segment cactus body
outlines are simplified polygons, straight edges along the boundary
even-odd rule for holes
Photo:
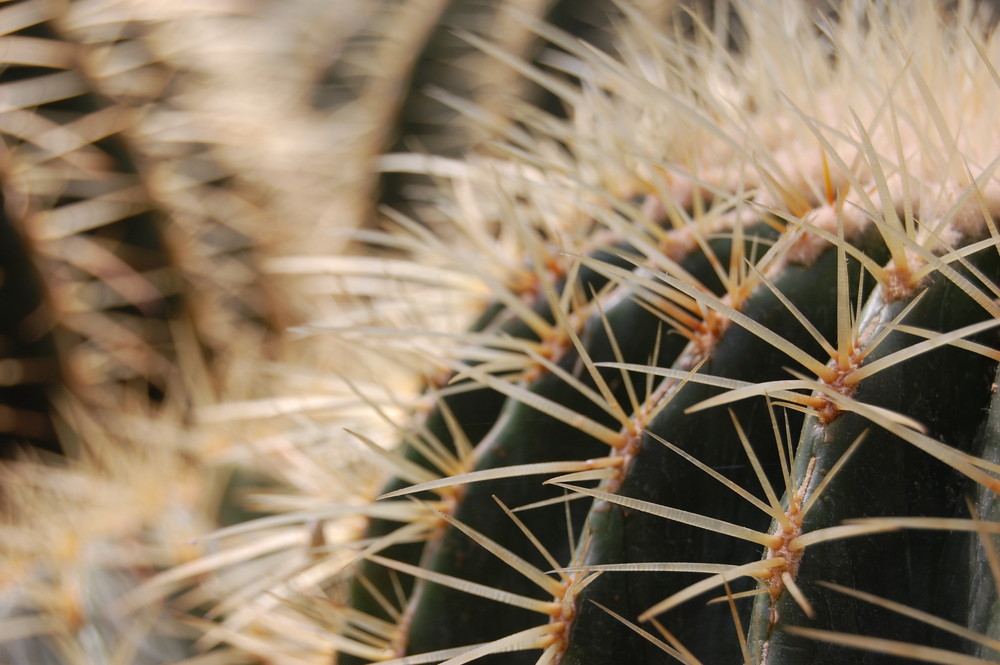
[[[806,109],[792,111],[824,157],[812,177],[765,164],[731,168],[768,192],[746,195],[696,160],[689,189],[675,188],[680,166],[636,207],[613,203],[626,222],[591,213],[629,241],[614,264],[568,246],[560,260],[605,276],[610,285],[586,298],[564,297],[572,287],[539,270],[535,298],[552,324],[518,349],[527,356],[522,366],[452,361],[450,371],[490,392],[493,406],[479,410],[474,401],[454,410],[452,429],[493,422],[449,470],[412,456],[412,440],[401,448],[431,476],[396,480],[382,488],[385,506],[418,495],[426,521],[418,534],[405,519],[368,528],[349,605],[368,610],[379,596],[384,629],[365,635],[362,619],[347,619],[352,642],[336,662],[547,663],[680,662],[836,663],[853,648],[863,663],[978,652],[955,630],[927,627],[930,615],[986,636],[992,629],[982,600],[970,614],[964,600],[983,584],[990,518],[970,511],[966,497],[986,511],[997,484],[986,443],[996,360],[996,237],[987,196],[977,213],[982,224],[955,227],[964,200],[955,199],[932,221],[913,211],[934,197],[899,194],[894,178],[921,186],[909,173],[889,175],[873,127],[854,117],[849,150],[838,152]],[[556,30],[532,27],[624,88],[636,84],[622,68],[598,65]],[[527,256],[538,266],[542,245],[530,228],[522,232]],[[833,29],[834,67],[849,67],[842,34]],[[761,24],[742,6],[736,11],[751,35]],[[968,189],[965,202],[985,190],[990,171]],[[404,556],[391,539],[406,532],[413,540]],[[718,122],[705,110],[693,132]],[[665,94],[681,116],[688,101]],[[590,113],[585,97],[573,100],[579,115]],[[900,16],[874,13],[868,19],[891,23]],[[730,144],[735,160],[753,158]]]

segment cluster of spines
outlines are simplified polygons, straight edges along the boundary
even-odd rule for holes
[[[43,356],[21,357],[6,351],[9,379],[3,382],[14,404],[38,385],[51,394],[59,384],[69,386],[76,398],[106,407],[128,398],[121,388],[145,390],[155,403],[177,382],[178,347],[219,360],[233,340],[260,325],[259,344],[283,325],[282,314],[262,279],[258,251],[264,239],[250,241],[248,236],[266,225],[264,209],[248,199],[205,141],[163,126],[186,117],[168,89],[185,75],[160,62],[152,19],[98,2],[71,3],[25,0],[6,4],[0,16],[5,43],[2,120],[5,233],[9,235],[12,309],[25,310],[11,326],[11,342],[48,343]],[[41,398],[31,414],[5,404],[6,438],[58,449],[54,430],[32,424],[49,421],[48,407]]]
[[[180,68],[162,39],[177,8],[94,1],[21,0],[0,5],[0,123],[2,200],[0,266],[0,473],[3,477],[0,568],[0,660],[16,662],[168,662],[190,655],[194,634],[157,602],[125,609],[118,601],[156,572],[198,557],[203,551],[192,539],[226,520],[225,484],[235,465],[219,456],[231,444],[218,428],[209,436],[191,421],[191,406],[214,401],[221,390],[230,393],[228,365],[246,343],[258,354],[274,345],[284,321],[259,259],[271,249],[265,237],[278,241],[268,203],[220,158],[220,149],[198,127],[204,119],[179,92],[192,90],[195,74]],[[179,601],[173,608],[183,612],[206,602],[200,597]],[[218,18],[233,8],[219,6],[201,14]]]
[[[605,276],[610,285],[583,303],[565,296],[573,288],[539,272],[539,299],[562,330],[543,353],[520,344],[534,371],[496,377],[503,365],[453,363],[457,386],[473,378],[481,392],[510,398],[471,456],[461,426],[497,409],[457,408],[441,398],[437,413],[467,456],[466,473],[430,468],[451,478],[400,481],[385,488],[384,501],[422,492],[429,510],[421,533],[403,558],[391,547],[396,528],[386,522],[362,550],[351,602],[384,613],[381,631],[359,621],[349,632],[357,639],[341,661],[460,662],[541,648],[540,662],[595,662],[662,650],[687,663],[742,652],[747,662],[773,662],[816,645],[816,636],[875,650],[876,638],[854,640],[845,624],[824,632],[794,625],[818,614],[813,597],[838,585],[816,583],[840,574],[818,554],[862,542],[854,567],[934,542],[936,556],[966,536],[916,537],[907,527],[948,530],[963,511],[953,495],[971,487],[994,488],[993,468],[967,443],[973,439],[998,354],[988,332],[995,327],[995,249],[989,167],[947,203],[890,191],[900,180],[916,188],[904,165],[891,175],[867,128],[857,121],[850,166],[814,120],[801,116],[823,154],[821,177],[803,190],[762,163],[755,165],[763,197],[748,203],[695,176],[691,188],[702,218],[725,221],[685,227],[668,214],[666,229],[648,234],[649,220],[611,255],[627,262],[616,266],[567,250],[578,265]],[[893,504],[875,491],[878,479],[859,480],[862,503],[832,513],[825,505],[845,491],[856,463],[877,476],[901,467],[942,486],[911,506]],[[951,407],[925,374],[969,378],[972,399]],[[698,605],[692,598],[721,586],[734,609]],[[957,219],[973,199],[980,200],[978,231]],[[839,606],[852,622],[867,612],[856,594]],[[889,653],[920,653],[912,628]],[[706,241],[713,236],[739,247],[732,261]],[[679,198],[652,196],[642,211],[670,208]],[[755,217],[782,231],[777,240],[745,222]],[[731,644],[705,644],[699,635],[733,632]],[[715,275],[693,275],[689,262],[701,259],[717,270]],[[734,610],[746,595],[760,595],[752,615]],[[729,586],[738,578],[758,579],[757,587],[734,593]],[[660,246],[695,248],[691,253],[658,250],[650,237],[674,239]],[[858,462],[892,446],[899,459]],[[637,373],[666,378],[659,386],[634,379]],[[659,638],[631,622],[655,622]],[[640,339],[639,361],[631,360],[628,345]],[[570,41],[546,29],[543,34],[565,46]],[[964,521],[965,530],[989,530],[976,521]],[[761,485],[765,502],[745,488]],[[610,638],[615,622],[631,627]],[[907,509],[927,519],[907,523]],[[546,566],[557,568],[557,578],[543,575]],[[728,403],[732,421],[718,415]],[[669,336],[687,343],[670,349]],[[889,591],[902,582],[886,577]],[[694,575],[716,573],[700,583]]]

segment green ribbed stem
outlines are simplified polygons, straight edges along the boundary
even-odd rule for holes
[[[407,652],[422,653],[496,639],[536,624],[538,615],[526,610],[513,608],[432,583],[424,584],[413,607]],[[608,446],[576,428],[512,399],[506,402],[491,429],[476,446],[475,470],[552,461],[577,460],[607,456]],[[687,345],[684,336],[663,333],[664,323],[649,310],[650,305],[625,288],[603,295],[600,308],[609,325],[595,311],[578,334],[592,361],[617,361],[607,329],[611,330],[625,362],[671,364]],[[466,489],[454,518],[488,536],[544,570],[549,566],[493,499],[495,494],[511,509],[562,495],[563,489],[543,485],[537,476],[472,484]],[[529,596],[538,596],[536,587],[458,530],[451,528],[421,556],[421,543],[387,549],[382,555],[409,563],[419,562],[427,569]],[[530,391],[575,412],[585,413],[604,426],[617,429],[617,422],[559,375],[546,372],[529,386]],[[522,520],[557,560],[567,560],[571,554],[564,506],[556,505],[520,513]],[[718,293],[722,287],[708,259],[699,249],[680,264],[685,271]],[[743,235],[744,253],[751,261],[775,235],[773,227],[759,224]],[[572,348],[557,364],[593,390],[595,384]],[[628,391],[619,370],[601,369],[601,373],[613,391],[615,399],[630,411]],[[589,506],[587,500],[569,503],[570,527],[575,540],[583,531]],[[607,268],[620,268],[627,263],[610,252],[596,254],[597,267],[584,273],[596,280]],[[721,237],[709,243],[710,250],[723,265],[728,264],[731,240]],[[377,575],[380,584],[389,584],[393,576],[368,562],[363,569],[370,580]],[[483,662],[531,662],[530,652],[485,658]],[[486,421],[484,410],[492,405],[468,404],[473,422]],[[634,381],[639,401],[645,398],[644,380]],[[343,655],[339,663],[354,663],[353,656]]]
[[[686,409],[721,392],[716,388],[689,382],[680,389],[671,388],[672,400],[652,422],[617,494],[720,519],[763,532],[768,527],[768,517],[667,448],[651,435],[659,436],[751,491],[760,486],[723,408],[686,414]],[[706,576],[691,573],[608,572],[585,589],[577,604],[578,613],[564,663],[658,662],[664,654],[598,607],[597,603],[631,620],[665,598]],[[594,536],[586,564],[617,564],[647,562],[743,563],[754,560],[759,545],[605,502],[594,509],[589,528]],[[781,351],[734,324],[712,348],[700,373],[737,380],[758,382],[788,378],[784,368],[794,363]],[[739,648],[729,609],[723,604],[707,605],[701,597],[658,619],[704,662],[739,661]],[[836,287],[838,253],[829,249],[812,266],[788,265],[772,283],[830,340],[836,330],[836,306],[832,298],[816,298],[816,293],[831,293]],[[816,356],[818,346],[768,288],[759,286],[746,303],[742,313]],[[770,419],[763,399],[739,402],[732,407],[774,486],[782,487]],[[675,368],[688,371],[692,360],[685,359]],[[880,254],[880,243],[869,240],[873,254]],[[852,261],[849,274],[858,275]],[[858,293],[855,281],[850,293]]]
[[[956,559],[969,537],[965,532],[907,529],[822,543],[806,548],[796,580],[815,608],[816,618],[808,619],[787,592],[772,607],[769,596],[758,597],[751,625],[750,642],[752,653],[759,653],[767,641],[769,663],[832,662],[843,655],[843,648],[788,634],[779,627],[786,624],[915,642],[960,652],[965,644],[955,636],[817,584],[827,582],[874,594],[966,626],[972,581],[977,578],[972,568]],[[969,518],[965,497],[984,493],[983,488],[934,457],[860,415],[845,412],[826,425],[807,419],[797,450],[793,486],[803,485],[811,459],[816,461],[805,499],[863,430],[869,433],[803,521],[804,533],[867,517],[922,517]],[[852,397],[863,404],[887,409],[922,422],[928,436],[968,453],[996,457],[996,449],[987,449],[986,434],[990,419],[991,385],[995,378],[996,361],[948,345],[896,364],[859,382]],[[943,332],[991,319],[987,312],[941,274],[933,274],[917,292],[921,299],[902,321],[903,325]],[[886,303],[879,290],[867,304],[860,329],[877,330],[910,304],[911,298]],[[893,330],[863,362],[869,364],[924,339]],[[987,275],[997,275],[1000,262],[993,247],[973,256],[973,263]],[[899,662],[887,656],[859,651],[852,662],[867,663]],[[996,344],[995,328],[972,339]],[[770,624],[775,614],[780,625],[775,631]]]

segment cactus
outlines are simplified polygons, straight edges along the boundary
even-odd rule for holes
[[[26,440],[43,448],[58,449],[43,394],[66,386],[75,398],[103,408],[120,405],[124,395],[146,392],[154,403],[164,398],[178,363],[177,334],[186,334],[214,359],[225,355],[225,341],[246,319],[269,329],[281,326],[277,309],[259,278],[257,247],[249,249],[242,230],[259,223],[249,202],[229,222],[223,210],[234,210],[240,193],[211,149],[179,132],[165,137],[164,122],[184,120],[185,112],[165,97],[172,78],[182,75],[160,62],[143,34],[157,17],[117,14],[100,3],[21,2],[6,5],[2,33],[12,49],[4,58],[3,158],[5,267],[11,271],[10,330],[6,336],[15,348],[5,352],[9,368],[4,433],[5,451]],[[13,406],[38,390],[30,410]],[[196,329],[177,332],[189,322]]]
[[[861,662],[887,662],[891,656],[938,662],[996,658],[992,607],[990,498],[998,487],[987,432],[996,375],[997,269],[993,130],[977,125],[975,168],[949,168],[969,158],[971,133],[959,122],[962,92],[946,87],[940,56],[966,63],[958,88],[993,98],[992,33],[961,30],[978,23],[969,4],[949,15],[918,7],[842,11],[812,24],[798,5],[744,2],[691,25],[692,34],[673,40],[651,32],[634,9],[620,60],[604,57],[556,29],[521,19],[571,58],[587,85],[571,90],[550,72],[507,58],[512,65],[561,96],[572,110],[573,129],[526,109],[516,115],[525,126],[508,131],[510,160],[464,164],[463,176],[499,173],[497,217],[515,229],[527,265],[534,267],[533,292],[495,291],[490,321],[455,337],[462,351],[443,359],[451,378],[427,385],[427,410],[404,435],[379,500],[358,512],[375,517],[354,548],[336,663],[440,663],[767,662],[841,662],[853,648]],[[561,214],[603,232],[560,234]],[[439,243],[410,221],[399,221],[412,243]],[[467,40],[503,60],[500,50],[470,34]],[[510,331],[511,317],[532,328],[529,336]],[[728,50],[730,18],[737,24],[735,52]],[[343,327],[336,334],[357,339],[362,331]],[[796,46],[795,63],[784,61],[788,44]],[[475,205],[487,209],[481,180]]]
[[[191,422],[194,405],[252,397],[260,382],[237,375],[241,355],[273,359],[294,299],[272,297],[279,277],[264,275],[269,251],[290,251],[286,228],[274,222],[289,201],[260,189],[261,172],[244,163],[230,131],[253,120],[228,111],[224,120],[212,114],[198,88],[216,86],[205,65],[225,50],[206,55],[207,43],[194,38],[178,50],[176,36],[222,28],[243,18],[229,5],[193,9],[125,2],[20,0],[0,6],[0,204],[0,505],[0,662],[9,663],[174,662],[190,657],[198,634],[176,617],[204,615],[204,600],[153,599],[125,611],[121,598],[153,575],[204,555],[194,538],[240,516],[237,484],[259,481],[263,473],[226,457],[230,442],[222,426],[203,431]],[[269,186],[289,181],[279,164],[267,164]]]
[[[57,648],[13,659],[85,661],[95,634],[116,659],[136,648],[143,661],[374,663],[685,663],[1000,662],[1000,567],[996,539],[1000,254],[997,243],[999,131],[991,113],[1000,96],[1000,45],[984,8],[971,2],[876,4],[742,1],[689,11],[643,2],[616,3],[616,49],[606,53],[540,19],[545,2],[501,12],[520,37],[491,42],[487,30],[456,30],[457,38],[561,102],[559,114],[515,95],[486,107],[438,90],[436,98],[495,134],[463,156],[366,152],[359,163],[437,184],[349,236],[357,253],[270,258],[262,263],[271,275],[306,274],[317,310],[267,361],[242,360],[261,383],[212,392],[180,360],[182,418],[169,398],[147,420],[81,403],[69,421],[82,439],[116,441],[95,456],[89,478],[104,489],[91,514],[77,505],[53,529],[70,533],[107,503],[138,503],[160,468],[192,485],[101,531],[111,543],[153,531],[157,506],[172,517],[198,511],[175,504],[211,493],[192,486],[234,459],[268,479],[246,507],[267,517],[210,517],[226,527],[183,524],[162,549],[112,550],[124,566],[79,557],[78,569],[105,573],[74,587],[47,578],[33,586],[37,606],[77,602],[76,623],[39,622],[18,592],[1,625],[16,648],[48,630]],[[384,54],[410,48],[401,69],[371,74],[380,127],[364,140],[383,146],[404,80],[443,3],[412,2],[374,12],[410,40],[385,41]],[[18,534],[32,521],[31,499],[70,475],[11,465],[7,493],[21,512],[6,528]],[[75,579],[71,551],[46,554],[36,544],[8,567]],[[106,613],[59,593],[103,584],[112,596],[123,578],[131,586]],[[167,643],[151,637],[138,649],[127,638],[165,614],[184,616]],[[367,172],[358,202],[345,196],[341,212],[352,219],[375,198]],[[223,341],[257,324],[237,320],[202,336]],[[407,27],[407,10],[435,8]]]

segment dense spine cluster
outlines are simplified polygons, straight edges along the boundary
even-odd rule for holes
[[[947,165],[966,140],[929,82],[936,63],[898,54],[897,43],[914,43],[923,30],[931,30],[952,58],[989,71],[990,41],[956,32],[956,18],[928,10],[844,13],[811,26],[800,6],[787,3],[784,13],[751,3],[736,6],[735,20],[745,32],[734,53],[723,47],[726,35],[695,21],[694,34],[624,55],[625,64],[592,53],[557,30],[531,24],[586,72],[584,92],[567,89],[547,72],[523,66],[524,73],[565,95],[583,134],[562,134],[545,118],[528,116],[525,133],[511,132],[509,149],[522,160],[507,185],[524,198],[542,197],[541,190],[575,192],[585,201],[576,214],[605,229],[599,251],[570,245],[553,252],[545,233],[514,218],[528,264],[537,267],[534,293],[515,301],[512,293],[493,305],[535,335],[483,337],[481,328],[467,341],[504,352],[497,360],[452,360],[452,378],[428,394],[437,404],[404,442],[397,480],[386,486],[377,505],[400,510],[397,520],[381,520],[365,532],[339,662],[834,662],[848,647],[932,659],[970,649],[959,635],[894,610],[903,605],[985,634],[990,631],[982,611],[972,619],[958,600],[974,593],[968,566],[954,557],[980,557],[977,535],[992,528],[970,512],[966,497],[996,488],[995,468],[984,459],[984,436],[998,354],[996,345],[996,242],[993,155],[960,174]],[[806,72],[768,58],[780,17],[788,44],[807,45]],[[902,67],[884,81],[866,79],[867,92],[839,87],[866,58]],[[598,191],[592,177],[617,186],[629,162],[636,200]],[[531,129],[565,139],[569,148],[526,153]],[[655,126],[652,145],[633,137],[612,156],[615,133]],[[628,70],[629,56],[648,58],[645,70]],[[570,155],[595,171],[565,166]],[[895,36],[910,21],[913,41]],[[941,385],[956,386],[954,403]]]

